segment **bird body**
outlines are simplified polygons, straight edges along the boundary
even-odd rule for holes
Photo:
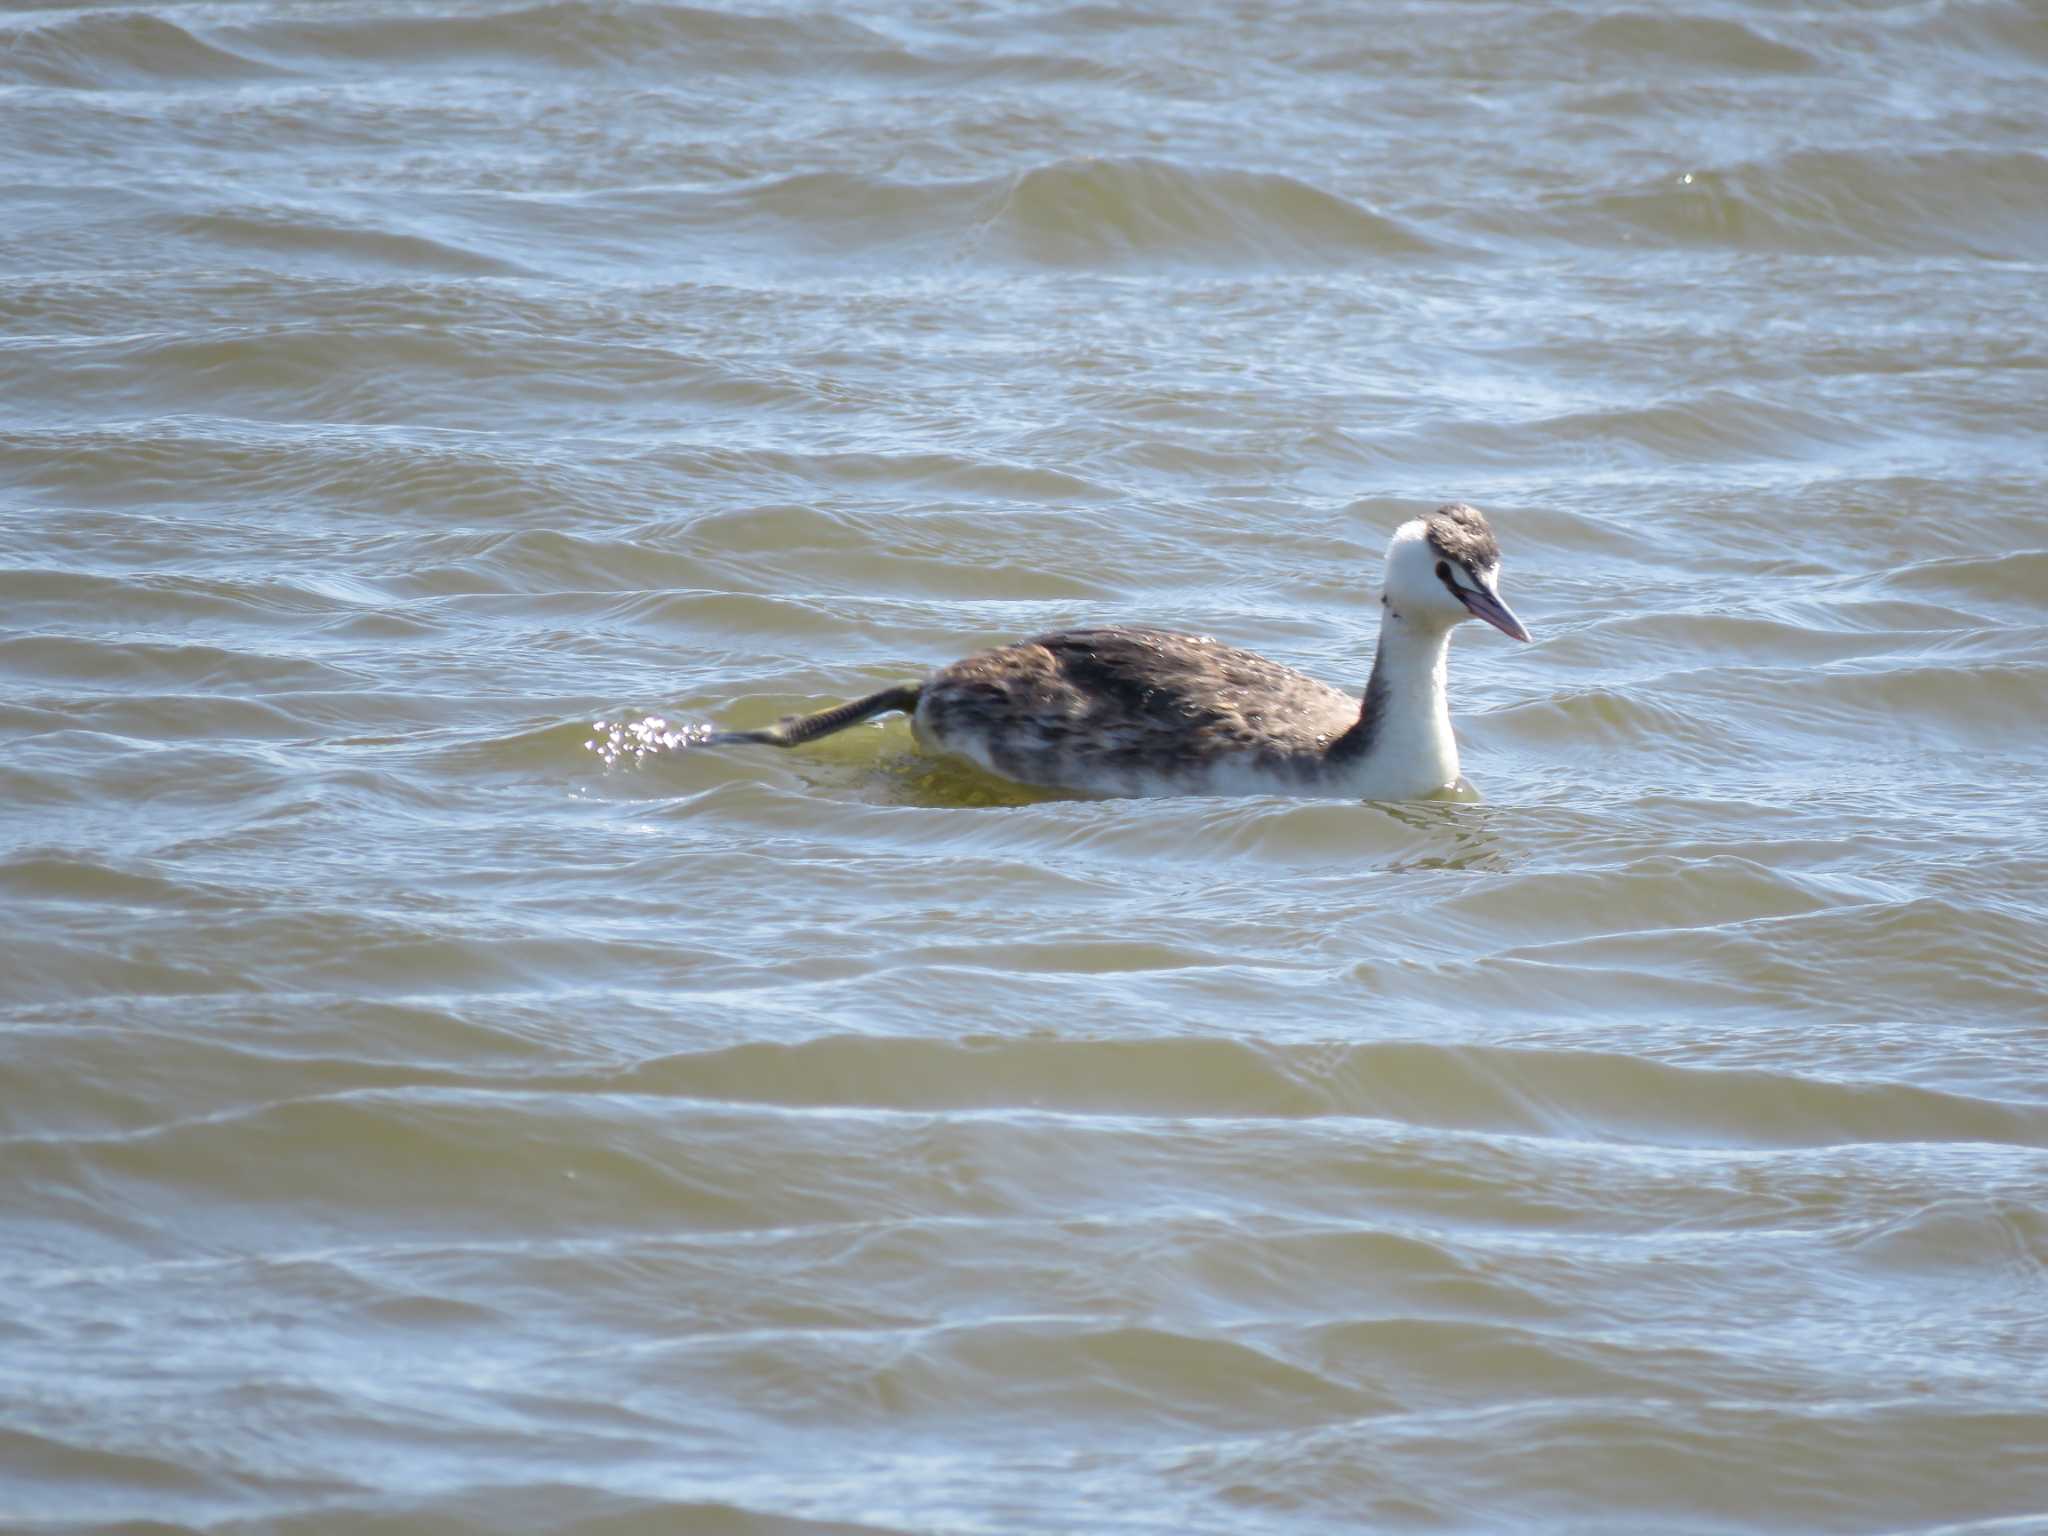
[[[1455,623],[1476,615],[1519,640],[1529,636],[1498,596],[1498,548],[1480,512],[1455,503],[1397,528],[1388,548],[1379,645],[1362,700],[1258,655],[1200,636],[1123,626],[1063,630],[967,656],[914,683],[761,730],[725,733],[712,740],[793,746],[888,710],[908,711],[920,746],[967,759],[1002,777],[1031,785],[1118,796],[1269,794],[1391,800],[1424,798],[1454,785],[1460,772],[1446,689],[1449,640]]]
[[[1385,688],[1369,713],[1356,698],[1257,654],[1221,644],[1210,637],[1121,627],[1059,631],[966,658],[934,673],[921,690],[911,724],[920,745],[966,758],[1003,777],[1025,783],[1125,796],[1266,794],[1409,798],[1456,779],[1455,750],[1445,763],[1441,749],[1451,738],[1420,721],[1425,741],[1401,744],[1388,740]],[[1387,749],[1407,745],[1397,766]]]

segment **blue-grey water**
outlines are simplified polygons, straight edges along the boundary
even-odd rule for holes
[[[0,34],[0,1527],[38,1531],[766,1533],[2033,1532],[2048,1530],[2048,17],[2042,0],[1134,4],[150,0],[5,10]],[[1530,647],[1469,625],[1452,657],[1453,704],[1476,804],[1043,798],[917,755],[900,716],[793,753],[595,750],[706,720],[756,726],[1061,623],[1135,619],[1218,635],[1355,689],[1369,668],[1381,547],[1401,519],[1453,498],[1488,510]]]

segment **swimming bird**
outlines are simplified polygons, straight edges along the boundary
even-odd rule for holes
[[[761,729],[715,733],[709,741],[795,747],[888,711],[906,712],[920,746],[967,759],[1002,777],[1029,785],[1115,796],[1272,794],[1386,800],[1425,798],[1456,783],[1460,766],[1445,693],[1449,640],[1457,623],[1476,616],[1519,641],[1531,636],[1499,596],[1499,547],[1481,512],[1456,502],[1399,525],[1386,550],[1378,646],[1362,700],[1254,653],[1201,636],[1122,626],[1062,630],[970,655],[913,682]]]

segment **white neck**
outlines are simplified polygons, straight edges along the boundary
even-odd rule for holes
[[[1370,734],[1364,752],[1338,769],[1344,792],[1377,799],[1416,798],[1452,785],[1459,777],[1459,759],[1448,710],[1447,667],[1451,628],[1404,616],[1387,607],[1383,614],[1373,671],[1367,688],[1365,730]]]

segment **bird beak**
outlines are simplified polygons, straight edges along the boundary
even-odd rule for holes
[[[1516,640],[1527,642],[1531,639],[1529,632],[1489,585],[1488,590],[1476,590],[1459,586],[1456,593],[1470,612]]]

